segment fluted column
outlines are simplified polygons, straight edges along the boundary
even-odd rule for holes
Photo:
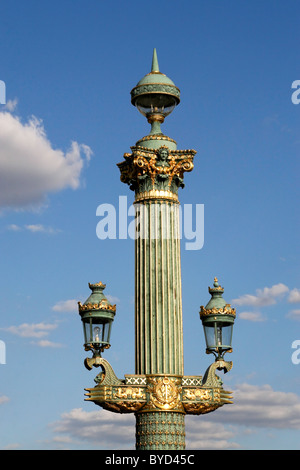
[[[179,212],[179,203],[166,200],[159,197],[151,199],[139,200],[136,204],[136,218],[135,265],[135,308],[136,374],[166,374],[183,375],[183,369],[182,301],[181,286],[180,241]]]

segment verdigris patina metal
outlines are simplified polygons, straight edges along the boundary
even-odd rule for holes
[[[95,379],[96,387],[86,389],[86,400],[91,401],[105,409],[119,413],[136,413],[136,450],[183,450],[185,446],[185,414],[198,415],[211,412],[226,404],[232,403],[230,392],[223,389],[221,379],[216,374],[217,370],[229,371],[233,363],[224,361],[224,353],[231,351],[227,331],[231,342],[232,328],[235,312],[222,298],[223,290],[215,279],[213,288],[209,288],[212,298],[205,308],[201,307],[200,315],[205,331],[208,352],[216,354],[216,360],[207,370],[204,375],[184,376],[183,350],[181,271],[178,188],[184,188],[184,173],[193,171],[195,150],[177,150],[177,142],[162,133],[161,126],[165,118],[180,103],[180,91],[170,79],[159,71],[156,51],[154,49],[151,72],[141,79],[131,92],[131,101],[147,119],[151,126],[150,133],[136,142],[129,153],[124,153],[124,160],[118,164],[122,180],[135,193],[136,225],[135,254],[135,374],[125,375],[123,380],[117,377],[108,361],[100,357],[106,343],[103,339],[102,350],[98,347],[96,357],[86,360],[86,367],[100,367],[100,372]],[[111,321],[116,306],[108,307],[105,303],[106,311],[105,322]],[[96,348],[98,343],[91,340],[92,350]],[[93,310],[93,305],[87,305],[87,309]],[[82,316],[83,308],[80,304],[79,308]],[[96,323],[98,317],[92,315]]]

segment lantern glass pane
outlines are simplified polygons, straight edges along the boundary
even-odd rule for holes
[[[111,322],[110,322],[103,324],[103,330],[102,341],[107,344],[109,344],[110,339],[109,336]]]
[[[111,321],[104,320],[103,318],[97,318],[93,317],[95,318],[90,318],[83,322],[84,336],[85,344],[94,344],[95,347],[99,346],[100,347],[104,346],[109,344],[111,324]]]
[[[91,343],[92,342],[91,333],[91,326],[92,328],[91,320],[83,322],[84,336],[85,344]]]
[[[145,116],[152,114],[161,114],[165,116],[171,113],[174,109],[176,105],[176,101],[174,97],[164,94],[149,94],[147,95],[143,95],[137,98],[135,104],[139,111]]]
[[[222,347],[222,349],[231,349],[233,324],[229,323],[224,325],[217,324],[217,337],[218,347]],[[218,337],[218,331],[222,331],[221,332]]]
[[[212,324],[206,324],[204,327],[204,331],[205,335],[206,345],[208,349],[213,349],[216,347],[215,342],[215,327],[214,323],[210,323]]]
[[[231,348],[232,338],[233,323],[214,322],[204,325],[204,330],[207,348],[208,349],[217,349],[217,348],[225,350]]]

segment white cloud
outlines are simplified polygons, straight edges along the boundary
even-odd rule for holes
[[[239,314],[239,318],[243,320],[249,320],[247,321],[257,322],[264,321],[264,319],[261,313],[259,312],[252,312],[244,311],[240,313]]]
[[[18,102],[17,98],[13,99],[15,100],[8,100],[5,106],[5,109],[10,112],[16,111],[15,110],[17,106]]]
[[[222,412],[222,419],[226,422],[233,424],[239,424],[247,426],[282,429],[300,429],[300,397],[295,393],[276,391],[269,385],[258,386],[247,384],[241,384],[233,393],[233,397],[234,405],[225,406]]]
[[[22,324],[18,326],[13,326],[1,329],[21,337],[32,338],[40,338],[44,337],[48,335],[50,331],[54,330],[58,326],[55,324],[47,324],[42,322],[42,323],[31,324],[25,323]]]
[[[34,323],[30,324],[26,323],[16,326],[12,326],[5,328],[0,329],[23,338],[33,338],[37,340],[31,342],[33,345],[44,348],[60,348],[64,346],[60,343],[56,343],[47,339],[45,339],[51,332],[57,328],[58,324],[53,324],[41,322],[42,323]]]
[[[239,444],[229,441],[236,436],[233,431],[228,429],[221,424],[202,420],[200,416],[186,416],[186,449],[198,449],[202,450],[213,449],[235,449],[240,447]]]
[[[288,302],[293,303],[299,303],[300,301],[300,289],[295,288],[291,290],[288,298]]]
[[[40,224],[32,224],[30,225],[25,225],[25,229],[33,233],[38,233],[36,232],[43,233],[54,234],[59,232],[60,230],[52,228],[53,227],[45,227],[44,225]]]
[[[2,396],[0,396],[0,405],[4,403],[6,403],[11,400],[6,396],[4,395]]]
[[[135,443],[135,419],[133,415],[126,415],[113,413],[102,409],[98,409],[90,412],[83,411],[82,408],[77,408],[61,415],[61,420],[54,423],[51,426],[54,432],[61,438],[66,435],[72,438],[72,441],[77,440],[90,442],[100,449],[134,449]],[[57,440],[57,435],[55,439]]]
[[[259,306],[263,306],[275,304],[277,299],[289,291],[288,287],[281,283],[268,287],[261,289],[256,289],[256,295],[246,294],[236,299],[233,299],[232,302],[233,305],[245,305],[258,307]]]
[[[84,163],[90,159],[92,152],[88,145],[72,142],[70,149],[65,153],[61,150],[52,148],[51,142],[47,139],[45,130],[41,122],[33,116],[27,123],[22,123],[20,119],[7,112],[0,112],[0,208],[30,208],[35,205],[39,205],[43,203],[47,194],[68,188],[77,189],[80,184],[80,177]]]
[[[7,230],[14,231],[21,231],[22,229],[21,227],[15,224],[11,224],[7,226]]]
[[[6,227],[7,230],[18,232],[16,231],[21,231],[24,229],[32,233],[40,233],[55,234],[60,232],[60,230],[59,229],[55,229],[50,226],[47,227],[41,224],[29,224],[22,227],[16,224],[11,224]]]
[[[300,322],[300,309],[293,309],[295,310],[291,310],[287,315],[287,317],[294,320],[299,320]]]
[[[25,228],[30,231],[33,232],[42,232],[46,229],[45,228],[43,225],[39,224],[34,224],[30,225],[26,225]]]
[[[40,340],[36,342],[31,343],[41,347],[59,348],[63,347],[63,345],[59,343],[57,343],[47,340]]]
[[[52,309],[52,310],[60,312],[71,312],[78,311],[78,300],[74,299],[68,299],[70,300],[60,301],[53,306]]]
[[[53,442],[55,442],[59,444],[68,444],[72,443],[72,439],[70,437],[66,436],[58,436],[53,438]]]

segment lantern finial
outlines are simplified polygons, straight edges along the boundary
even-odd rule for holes
[[[152,65],[151,72],[153,73],[157,73],[159,72],[159,68],[156,49],[155,47],[153,51]]]

